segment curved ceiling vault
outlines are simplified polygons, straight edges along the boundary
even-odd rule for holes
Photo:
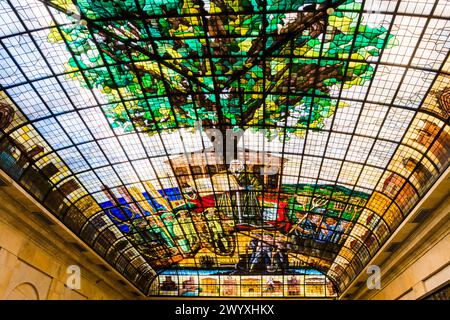
[[[449,50],[450,18],[448,1],[370,0],[116,0],[0,0],[0,166],[77,235],[147,295],[324,297],[339,295],[358,274],[448,166],[450,149],[450,69]]]

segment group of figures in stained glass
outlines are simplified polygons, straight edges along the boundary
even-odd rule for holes
[[[181,210],[175,214],[170,212],[165,212],[160,215],[153,215],[142,218],[134,219],[130,229],[131,237],[131,241],[137,244],[144,254],[148,254],[151,259],[159,258],[158,264],[163,262],[165,258],[169,258],[178,254],[183,258],[203,247],[210,249],[212,252],[224,255],[233,253],[235,248],[234,223],[232,219],[225,218],[221,219],[216,208],[210,208],[201,213],[190,213],[186,210]]]
[[[331,263],[339,252],[341,247],[359,216],[368,198],[367,194],[352,191],[346,188],[323,185],[284,185],[275,193],[273,188],[264,192],[260,187],[248,185],[238,189],[243,199],[252,199],[245,192],[254,194],[256,201],[244,217],[239,211],[250,205],[247,203],[238,205],[236,193],[224,192],[202,189],[203,196],[192,187],[188,187],[188,196],[183,198],[184,194],[181,190],[170,190],[171,196],[164,199],[165,190],[161,190],[157,193],[153,192],[151,197],[146,196],[144,201],[139,201],[137,196],[128,195],[126,188],[121,188],[121,199],[111,197],[112,191],[104,187],[104,191],[113,201],[101,204],[127,235],[129,240],[157,267],[169,267],[177,264],[181,267],[221,267],[234,268],[232,274],[243,274],[286,273],[291,266],[292,254],[301,254],[320,258]],[[213,255],[228,257],[228,261],[217,262]],[[119,205],[124,199],[128,199],[128,205]],[[223,191],[227,186],[215,186]],[[192,180],[205,178],[194,176]],[[220,201],[227,196],[228,202]],[[214,174],[211,179],[217,181]],[[138,206],[139,211],[132,210]],[[223,202],[230,206],[224,207]],[[151,182],[145,184],[150,187]]]

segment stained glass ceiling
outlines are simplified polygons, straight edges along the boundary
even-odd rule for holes
[[[449,165],[450,59],[450,1],[260,0],[129,0],[123,1],[101,0],[0,0],[0,167],[26,189],[101,256],[147,295],[272,297],[337,297],[360,272]]]

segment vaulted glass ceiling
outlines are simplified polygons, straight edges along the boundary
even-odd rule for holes
[[[101,0],[0,0],[0,167],[45,205],[52,213],[147,295],[324,297],[339,295],[359,273],[449,165],[450,59],[450,1],[318,0]]]

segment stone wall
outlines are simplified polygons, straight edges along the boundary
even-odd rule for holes
[[[41,222],[36,216],[43,215],[43,211],[35,213],[40,208],[24,194],[20,193],[14,185],[0,187],[0,299],[37,299],[41,300],[54,299],[135,299],[143,296],[117,275],[113,269],[93,253],[82,247],[72,235],[54,220],[50,225]],[[72,283],[67,279],[74,273],[68,273],[68,267],[76,264],[80,269],[80,289],[71,289],[66,285]]]

